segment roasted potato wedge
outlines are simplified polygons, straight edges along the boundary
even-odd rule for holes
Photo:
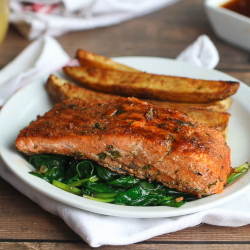
[[[126,96],[131,96],[143,99],[153,99],[157,100],[178,102],[197,103],[205,103],[215,101],[222,100],[236,93],[240,83],[232,81],[218,81],[195,79],[184,77],[169,76],[152,74],[141,72],[132,72],[102,68],[97,68],[75,67],[67,66],[63,68],[66,75],[67,75],[81,84],[85,87],[95,90],[111,94]]]
[[[86,101],[99,99],[102,100],[109,100],[115,98],[120,96],[117,96],[94,91],[86,89],[86,88],[78,86],[64,79],[58,77],[54,75],[50,75],[46,83],[46,89],[47,91],[55,102],[59,102],[66,99],[79,99],[86,100]]]
[[[52,74],[48,79],[46,84],[46,88],[51,97],[57,102],[70,98],[71,99],[93,100],[99,99],[100,100],[106,100],[115,98],[119,98],[119,96],[107,94],[86,89],[78,86],[66,80],[60,78]],[[157,101],[153,100],[144,100],[153,104],[154,106],[166,108],[173,108],[178,109],[191,117],[196,120],[199,121],[208,126],[216,129],[222,133],[225,138],[227,134],[227,129],[230,115],[225,112],[213,111],[206,109],[203,107],[193,106],[189,107],[187,104],[177,103],[174,105],[173,103]]]
[[[48,91],[56,102],[69,98],[77,98],[82,99],[83,94],[86,101],[87,100],[92,100],[96,99],[107,100],[115,97],[116,95],[107,94],[100,92],[95,91],[86,89],[87,88],[80,87],[64,79],[58,77],[54,75],[51,75],[48,80],[46,85]],[[230,106],[232,102],[232,98],[228,98],[223,100],[207,103],[189,103],[171,102],[161,101],[146,99],[141,99],[151,103],[156,106],[161,107],[165,107],[178,109],[191,108],[195,108],[204,109],[212,111],[219,111],[223,112],[227,111]]]
[[[107,68],[111,69],[115,69],[123,71],[139,72],[140,71],[133,68],[116,62],[109,58],[96,54],[80,49],[78,49],[76,53],[76,58],[82,66],[87,67]]]
[[[97,54],[92,53],[82,49],[77,49],[75,58],[76,57],[81,65],[85,67],[96,67],[114,69],[126,71],[136,72],[140,72],[139,70],[132,68],[122,64],[118,63],[111,59]],[[169,102],[168,105],[171,105],[172,108],[178,108],[179,105],[185,106],[185,105],[194,107],[205,108],[214,111],[227,111],[230,106],[232,103],[232,99],[230,98],[226,98],[226,99],[213,102],[205,103],[180,103],[182,104],[174,102],[172,103]]]
[[[226,98],[226,99],[219,101],[212,102],[206,103],[192,103],[174,102],[158,101],[147,99],[143,99],[159,107],[163,107],[167,106],[169,108],[179,109],[190,108],[194,108],[205,109],[211,111],[218,111],[223,112],[227,111],[230,106],[232,103],[232,99],[230,98]]]

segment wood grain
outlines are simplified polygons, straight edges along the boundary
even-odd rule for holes
[[[189,244],[181,243],[179,244],[136,244],[132,245],[124,246],[120,249],[127,250],[142,250],[140,249],[149,250],[167,250],[165,249],[177,250],[181,249],[190,250],[204,249],[209,250],[229,250],[227,249],[234,250],[241,250],[239,249],[249,250],[250,248],[248,245],[242,244],[209,244],[211,245],[203,244]],[[11,242],[7,242],[5,243],[0,243],[0,249],[9,250],[17,249],[20,250],[52,250],[50,249],[57,250],[66,250],[70,249],[79,250],[87,250],[94,249],[83,243],[62,243],[58,242],[54,243],[29,242],[17,242],[19,243]],[[114,250],[120,248],[116,246],[104,246],[97,249],[104,250]]]

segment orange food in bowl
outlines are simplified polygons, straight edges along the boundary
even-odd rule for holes
[[[225,8],[238,13],[248,17],[250,17],[250,1],[248,0],[231,0],[221,5],[221,7]]]

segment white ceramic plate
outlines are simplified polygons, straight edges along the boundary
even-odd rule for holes
[[[192,213],[207,209],[221,204],[239,195],[243,192],[250,188],[250,171],[238,181],[226,189],[222,193],[187,203],[180,208],[164,207],[135,207],[107,204],[90,200],[68,193],[53,186],[41,179],[29,174],[29,171],[35,170],[16,149],[14,143],[16,136],[23,127],[27,126],[29,122],[35,119],[37,115],[42,115],[52,107],[52,103],[44,88],[44,84],[48,76],[23,88],[14,95],[4,106],[0,114],[0,153],[6,165],[15,175],[32,188],[49,197],[61,202],[84,210],[102,214],[124,217],[147,218],[166,217],[183,215]],[[232,150],[232,166],[236,167],[250,160],[249,154],[250,150],[250,107],[249,103],[250,97],[250,88],[241,82],[240,90],[233,97],[233,104],[229,111],[232,114],[229,127],[228,143]],[[217,80],[236,80],[228,75],[214,70],[210,70],[203,68],[169,59],[145,57],[123,57],[114,59],[117,61],[126,64],[144,71],[155,73]]]

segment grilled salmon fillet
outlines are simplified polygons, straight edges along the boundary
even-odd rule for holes
[[[179,111],[165,108],[157,108],[149,103],[140,101],[135,98],[120,98],[115,100],[93,101],[87,102],[77,99],[73,100],[69,99],[55,105],[52,109],[22,130],[20,132],[16,140],[16,147],[25,154],[30,155],[46,153],[73,156],[77,158],[93,160],[99,164],[121,174],[127,174],[151,181],[162,182],[165,186],[196,195],[200,197],[222,192],[228,176],[232,170],[230,166],[230,150],[221,133],[190,118],[185,114]]]

